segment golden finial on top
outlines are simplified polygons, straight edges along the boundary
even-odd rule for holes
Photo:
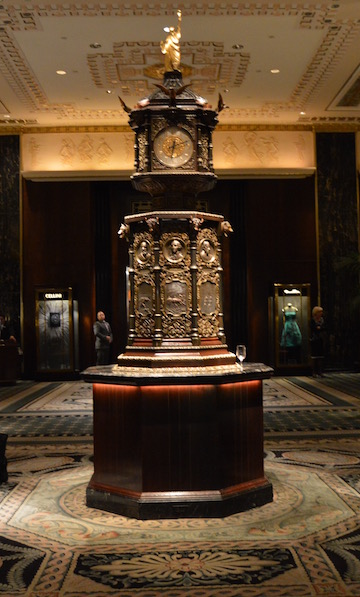
[[[173,26],[165,28],[165,31],[169,33],[165,41],[161,41],[160,44],[161,51],[165,56],[165,72],[176,70],[180,70],[180,49],[181,27],[181,10],[177,11],[178,20],[178,24],[176,30]]]

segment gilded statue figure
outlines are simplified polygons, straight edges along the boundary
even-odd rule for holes
[[[165,41],[160,42],[161,51],[165,56],[165,71],[180,70],[180,46],[181,30],[180,26],[181,22],[181,10],[177,10],[178,21],[178,25],[176,30],[174,26],[169,27],[169,33]]]

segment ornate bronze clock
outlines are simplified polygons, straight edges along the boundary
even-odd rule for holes
[[[192,91],[189,84],[183,85],[181,72],[177,70],[165,72],[162,84],[156,84],[155,92],[140,101],[133,110],[126,109],[130,114],[129,122],[135,133],[135,172],[131,178],[133,186],[138,190],[146,192],[155,197],[162,197],[171,194],[173,207],[182,207],[181,197],[194,197],[200,192],[214,188],[217,178],[213,171],[212,140],[212,133],[217,123],[217,111],[212,110],[206,100]]]
[[[194,145],[194,141],[190,133],[188,133],[185,129],[178,126],[169,126],[162,129],[155,137],[153,145],[154,154],[160,163],[171,168],[178,168],[183,166],[187,163],[193,155],[195,150]]]

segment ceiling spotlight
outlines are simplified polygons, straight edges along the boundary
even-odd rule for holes
[[[273,74],[279,74],[280,72],[280,70],[278,69],[271,69],[270,73],[271,72]]]
[[[170,32],[170,28],[168,26],[163,28],[164,32],[169,33]]]
[[[90,44],[90,48],[95,49],[101,48],[102,47],[100,43],[96,42]]]
[[[68,73],[64,70],[58,70],[57,69],[56,74],[61,75],[65,75]]]
[[[244,46],[242,44],[236,43],[238,44],[235,44],[231,47],[236,50],[243,49]]]
[[[112,94],[112,90],[108,90],[110,89],[106,90],[107,95],[108,94]]]
[[[306,112],[305,111],[301,111],[300,114],[302,116],[306,115]]]

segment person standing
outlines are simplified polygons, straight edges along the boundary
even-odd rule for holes
[[[313,372],[313,377],[319,376],[323,378],[324,356],[324,340],[325,324],[323,314],[323,308],[320,306],[315,306],[312,311],[311,328],[310,342],[311,348],[311,356]]]
[[[105,314],[102,310],[97,313],[97,319],[93,325],[93,329],[95,337],[96,365],[108,365],[110,362],[110,346],[113,340],[113,334],[110,325],[105,318]]]
[[[7,323],[3,314],[0,314],[0,341],[5,342],[7,342],[16,343],[16,339],[14,335],[13,331]]]

